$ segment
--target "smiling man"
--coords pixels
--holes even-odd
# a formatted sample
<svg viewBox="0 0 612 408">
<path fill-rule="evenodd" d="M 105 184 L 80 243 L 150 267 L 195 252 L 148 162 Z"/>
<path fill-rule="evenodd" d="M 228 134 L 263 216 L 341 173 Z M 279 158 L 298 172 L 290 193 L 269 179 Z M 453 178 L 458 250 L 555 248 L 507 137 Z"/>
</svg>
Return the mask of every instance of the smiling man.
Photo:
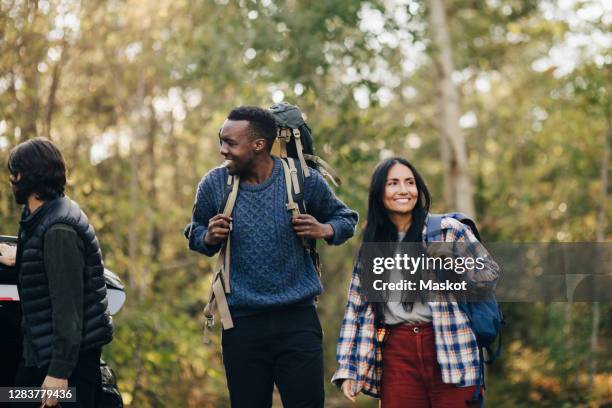
<svg viewBox="0 0 612 408">
<path fill-rule="evenodd" d="M 271 408 L 273 385 L 277 385 L 285 407 L 324 407 L 322 331 L 313 300 L 323 291 L 318 274 L 302 243 L 302 238 L 325 239 L 329 244 L 340 245 L 354 234 L 357 215 L 335 196 L 321 175 L 315 169 L 304 181 L 304 199 L 308 213 L 292 217 L 286 206 L 287 195 L 281 160 L 270 154 L 277 132 L 274 117 L 264 109 L 249 106 L 232 109 L 220 132 L 220 153 L 225 159 L 224 165 L 214 169 L 204 176 L 198 188 L 189 238 L 189 248 L 211 257 L 220 250 L 223 243 L 231 233 L 230 292 L 227 299 L 235 328 L 224 331 L 222 339 L 223 356 L 232 408 Z M 220 214 L 228 175 L 240 175 L 239 191 L 231 218 Z"/>
</svg>

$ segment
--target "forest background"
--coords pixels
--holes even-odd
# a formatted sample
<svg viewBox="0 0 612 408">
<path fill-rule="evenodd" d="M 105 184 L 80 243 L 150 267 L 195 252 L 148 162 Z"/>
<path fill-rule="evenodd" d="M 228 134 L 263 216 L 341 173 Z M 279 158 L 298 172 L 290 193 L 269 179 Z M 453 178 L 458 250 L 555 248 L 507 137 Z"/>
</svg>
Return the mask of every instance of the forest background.
<svg viewBox="0 0 612 408">
<path fill-rule="evenodd" d="M 421 170 L 433 194 L 433 211 L 463 210 L 477 217 L 485 242 L 604 242 L 610 239 L 608 198 L 612 120 L 612 3 L 605 0 L 364 0 L 227 0 L 0 0 L 0 164 L 14 145 L 36 135 L 48 137 L 60 146 L 70 167 L 68 194 L 82 205 L 98 233 L 107 267 L 117 272 L 127 285 L 128 301 L 117 317 L 115 341 L 103 353 L 117 373 L 127 407 L 221 407 L 229 405 L 216 331 L 211 348 L 201 345 L 202 310 L 208 291 L 213 260 L 188 251 L 181 229 L 189 222 L 196 184 L 207 171 L 220 163 L 217 132 L 231 107 L 243 104 L 266 106 L 284 100 L 300 105 L 313 129 L 318 152 L 338 170 L 345 182 L 334 191 L 361 215 L 357 236 L 341 247 L 322 247 L 325 292 L 318 306 L 324 329 L 326 379 L 335 369 L 335 347 L 353 261 L 365 215 L 369 179 L 376 162 L 391 155 L 405 156 Z M 612 406 L 612 306 L 608 303 L 535 303 L 505 303 L 504 355 L 488 372 L 488 401 L 494 407 L 589 407 Z M 6 173 L 0 192 L 0 220 L 3 234 L 15 234 L 19 210 L 13 201 Z M 327 407 L 352 406 L 328 383 Z M 377 402 L 362 396 L 357 406 L 375 408 Z"/>
</svg>

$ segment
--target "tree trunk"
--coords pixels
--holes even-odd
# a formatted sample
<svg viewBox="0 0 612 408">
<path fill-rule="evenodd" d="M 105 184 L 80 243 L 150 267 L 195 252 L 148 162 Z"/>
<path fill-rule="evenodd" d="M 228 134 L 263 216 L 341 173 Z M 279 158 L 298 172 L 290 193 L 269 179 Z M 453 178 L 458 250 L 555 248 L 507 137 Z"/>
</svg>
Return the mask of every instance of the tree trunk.
<svg viewBox="0 0 612 408">
<path fill-rule="evenodd" d="M 130 143 L 130 203 L 133 212 L 128 234 L 128 250 L 130 261 L 130 285 L 136 289 L 138 299 L 143 300 L 145 295 L 146 289 L 143 283 L 143 272 L 140 266 L 139 257 L 139 233 L 141 229 L 142 220 L 140 216 L 140 193 L 139 182 L 140 160 L 137 150 L 138 140 L 143 139 L 143 133 L 138 122 L 144 106 L 145 86 L 144 78 L 141 78 L 136 92 L 134 105 L 131 114 L 126 115 L 132 129 L 132 133 Z"/>
<path fill-rule="evenodd" d="M 157 175 L 156 146 L 156 138 L 158 126 L 154 108 L 151 103 L 149 107 L 149 124 L 146 137 L 147 142 L 146 153 L 146 166 L 148 169 L 148 179 L 146 183 L 148 185 L 147 194 L 147 202 L 145 208 L 145 214 L 147 229 L 147 244 L 144 249 L 146 262 L 143 264 L 141 280 L 141 287 L 143 291 L 143 297 L 150 288 L 150 282 L 155 280 L 155 274 L 157 266 L 159 263 L 162 241 L 162 236 L 156 216 L 159 212 L 158 199 L 156 184 Z"/>
<path fill-rule="evenodd" d="M 67 43 L 65 39 L 62 43 L 60 60 L 54 66 L 52 74 L 52 81 L 50 87 L 48 98 L 43 126 L 43 135 L 50 139 L 51 137 L 51 126 L 53 115 L 55 108 L 55 103 L 57 91 L 60 85 L 61 73 L 63 67 L 67 58 Z"/>
<path fill-rule="evenodd" d="M 454 69 L 452 49 L 443 0 L 428 0 L 429 10 L 429 27 L 432 43 L 432 56 L 436 74 L 437 98 L 438 109 L 440 117 L 438 124 L 441 136 L 441 154 L 444 166 L 444 176 L 445 196 L 447 206 L 473 217 L 475 213 L 473 198 L 473 189 L 468 170 L 468 162 L 465 139 L 459 125 L 460 107 L 458 91 L 452 81 L 452 73 Z"/>
<path fill-rule="evenodd" d="M 173 181 L 171 190 L 173 199 L 175 202 L 182 203 L 182 194 L 180 174 L 179 159 L 179 150 L 177 136 L 175 133 L 175 122 L 174 118 L 172 114 L 168 115 L 168 120 L 170 123 L 170 128 L 168 133 L 169 147 L 169 155 L 172 164 L 173 162 L 172 179 Z"/>
<path fill-rule="evenodd" d="M 140 275 L 138 257 L 138 214 L 139 202 L 138 198 L 139 194 L 138 178 L 139 164 L 138 154 L 136 151 L 136 142 L 132 139 L 130 143 L 130 204 L 133 214 L 130 224 L 128 234 L 129 273 L 129 278 L 130 286 L 136 289 L 139 297 L 143 297 L 139 285 L 139 279 Z"/>
<path fill-rule="evenodd" d="M 21 74 L 21 78 L 23 82 L 23 101 L 21 110 L 16 112 L 21 133 L 20 141 L 38 136 L 38 130 L 37 123 L 40 107 L 39 93 L 40 81 L 40 74 L 38 70 L 39 63 L 44 60 L 47 52 L 47 39 L 40 33 L 36 32 L 36 27 L 39 16 L 38 1 L 30 1 L 24 3 L 24 16 L 27 23 L 23 29 L 17 42 L 16 50 L 20 69 L 16 70 Z"/>
<path fill-rule="evenodd" d="M 607 216 L 607 210 L 608 176 L 610 160 L 610 140 L 612 137 L 612 119 L 610 109 L 608 106 L 605 111 L 606 119 L 606 130 L 604 136 L 604 147 L 602 157 L 600 175 L 600 205 L 596 230 L 596 240 L 598 244 L 605 242 L 605 236 Z M 600 306 L 599 302 L 594 302 L 592 308 L 592 322 L 590 344 L 589 384 L 589 390 L 592 396 L 594 389 L 594 378 L 597 372 L 597 359 L 599 328 L 601 317 Z M 603 260 L 600 253 L 600 258 L 601 266 L 603 266 Z"/>
</svg>

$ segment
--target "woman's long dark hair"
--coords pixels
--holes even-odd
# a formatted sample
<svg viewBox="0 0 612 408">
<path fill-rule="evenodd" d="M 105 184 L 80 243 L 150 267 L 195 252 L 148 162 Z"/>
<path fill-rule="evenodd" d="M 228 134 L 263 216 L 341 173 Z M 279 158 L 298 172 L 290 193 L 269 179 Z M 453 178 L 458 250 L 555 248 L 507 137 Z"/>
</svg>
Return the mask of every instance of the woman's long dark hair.
<svg viewBox="0 0 612 408">
<path fill-rule="evenodd" d="M 389 171 L 394 165 L 399 164 L 406 166 L 411 170 L 414 176 L 418 195 L 417 201 L 412 212 L 412 222 L 402 241 L 403 242 L 421 242 L 424 223 L 429 212 L 431 199 L 429 191 L 422 177 L 415 167 L 406 159 L 399 157 L 392 157 L 380 162 L 375 169 L 372 178 L 369 191 L 367 218 L 366 225 L 362 237 L 362 243 L 379 242 L 398 242 L 398 231 L 395 225 L 390 219 L 388 211 L 384 205 L 384 199 L 385 187 Z M 384 303 L 378 302 L 372 303 L 377 322 L 380 323 L 384 321 L 383 312 Z M 404 306 L 410 311 L 412 307 L 412 302 L 405 302 Z"/>
</svg>

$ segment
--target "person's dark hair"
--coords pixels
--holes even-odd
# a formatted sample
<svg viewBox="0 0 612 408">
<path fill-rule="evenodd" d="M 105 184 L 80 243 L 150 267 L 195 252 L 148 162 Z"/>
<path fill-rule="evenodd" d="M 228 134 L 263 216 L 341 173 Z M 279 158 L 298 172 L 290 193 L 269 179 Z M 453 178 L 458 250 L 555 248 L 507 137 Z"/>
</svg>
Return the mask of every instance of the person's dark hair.
<svg viewBox="0 0 612 408">
<path fill-rule="evenodd" d="M 418 193 L 418 198 L 412 213 L 412 224 L 401 242 L 421 242 L 424 225 L 430 206 L 431 199 L 429 191 L 422 176 L 410 162 L 400 157 L 392 157 L 379 163 L 375 169 L 373 174 L 369 192 L 367 218 L 366 225 L 362 235 L 362 243 L 375 242 L 398 242 L 398 230 L 390 218 L 387 210 L 384 205 L 384 197 L 385 187 L 389 171 L 396 163 L 407 166 L 413 173 Z M 381 324 L 384 320 L 383 303 L 375 301 L 373 308 L 377 323 Z M 404 309 L 411 310 L 413 302 L 404 301 Z"/>
<path fill-rule="evenodd" d="M 245 120 L 250 123 L 251 135 L 255 138 L 261 137 L 267 139 L 267 149 L 270 151 L 277 135 L 277 127 L 275 119 L 269 111 L 255 106 L 241 106 L 233 109 L 228 115 L 228 119 L 237 121 L 241 120 Z"/>
<path fill-rule="evenodd" d="M 32 193 L 36 194 L 37 198 L 43 201 L 49 201 L 64 195 L 64 191 L 66 183 L 66 167 L 64 159 L 60 151 L 52 142 L 47 139 L 41 138 L 33 138 L 22 143 L 13 148 L 9 154 L 8 163 L 7 163 L 10 174 L 15 177 L 19 174 L 21 175 L 19 181 L 13 183 L 22 195 L 26 197 Z"/>
</svg>

